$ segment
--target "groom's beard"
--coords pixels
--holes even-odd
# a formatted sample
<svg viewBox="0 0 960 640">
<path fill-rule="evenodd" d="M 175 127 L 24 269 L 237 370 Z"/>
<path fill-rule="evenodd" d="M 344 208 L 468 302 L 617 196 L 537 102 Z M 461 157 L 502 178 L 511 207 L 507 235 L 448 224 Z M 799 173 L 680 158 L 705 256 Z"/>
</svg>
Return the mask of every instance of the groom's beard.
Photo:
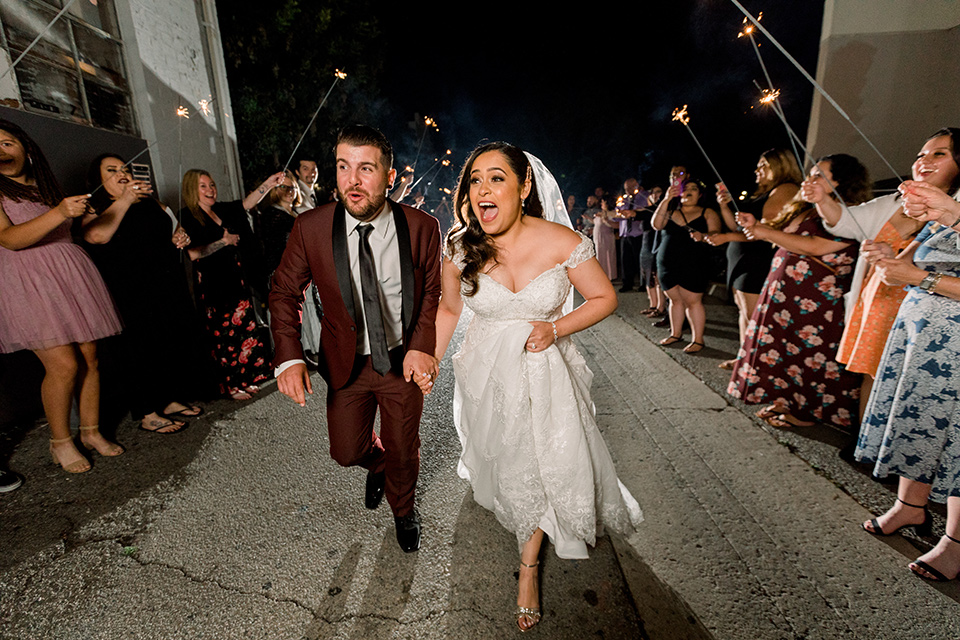
<svg viewBox="0 0 960 640">
<path fill-rule="evenodd" d="M 352 203 L 338 187 L 337 191 L 339 200 L 343 203 L 345 208 L 350 215 L 361 222 L 368 222 L 376 218 L 383 208 L 386 201 L 385 194 L 372 195 L 361 189 L 351 189 L 348 193 L 357 193 L 366 196 L 366 199 L 356 204 Z"/>
</svg>

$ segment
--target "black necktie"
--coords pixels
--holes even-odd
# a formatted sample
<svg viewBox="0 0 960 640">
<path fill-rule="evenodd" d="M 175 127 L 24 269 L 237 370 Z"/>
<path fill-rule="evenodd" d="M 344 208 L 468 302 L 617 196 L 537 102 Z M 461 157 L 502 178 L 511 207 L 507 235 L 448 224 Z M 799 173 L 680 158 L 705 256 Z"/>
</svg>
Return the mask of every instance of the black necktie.
<svg viewBox="0 0 960 640">
<path fill-rule="evenodd" d="M 372 253 L 368 240 L 369 233 L 373 230 L 372 225 L 362 224 L 357 227 L 360 239 L 359 246 L 359 256 L 362 296 L 366 326 L 366 333 L 370 346 L 372 367 L 378 374 L 383 375 L 390 369 L 390 365 L 381 311 L 378 281 Z"/>
</svg>

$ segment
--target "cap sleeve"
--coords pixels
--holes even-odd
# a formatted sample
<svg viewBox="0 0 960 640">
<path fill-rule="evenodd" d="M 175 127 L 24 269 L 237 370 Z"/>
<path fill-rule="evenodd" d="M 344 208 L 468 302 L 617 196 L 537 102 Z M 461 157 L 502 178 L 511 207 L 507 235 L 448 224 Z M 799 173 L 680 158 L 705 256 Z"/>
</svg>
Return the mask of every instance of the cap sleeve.
<svg viewBox="0 0 960 640">
<path fill-rule="evenodd" d="M 462 272 L 465 265 L 465 253 L 460 243 L 454 240 L 451 240 L 443 243 L 443 256 L 448 259 Z"/>
<path fill-rule="evenodd" d="M 577 231 L 577 234 L 581 237 L 581 241 L 562 265 L 567 268 L 574 268 L 596 256 L 594 242 L 590 238 Z"/>
</svg>

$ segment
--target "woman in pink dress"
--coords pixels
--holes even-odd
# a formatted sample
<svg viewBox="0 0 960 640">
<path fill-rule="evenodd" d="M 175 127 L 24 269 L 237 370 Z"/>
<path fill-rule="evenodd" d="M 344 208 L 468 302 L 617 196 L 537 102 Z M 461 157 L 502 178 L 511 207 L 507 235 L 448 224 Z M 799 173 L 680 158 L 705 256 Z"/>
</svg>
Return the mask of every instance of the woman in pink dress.
<svg viewBox="0 0 960 640">
<path fill-rule="evenodd" d="M 95 340 L 120 333 L 121 324 L 103 280 L 87 254 L 71 241 L 70 222 L 86 212 L 88 195 L 65 197 L 37 144 L 16 125 L 0 119 L 0 297 L 0 354 L 30 349 L 40 358 L 46 372 L 40 389 L 45 413 L 51 429 L 50 453 L 66 472 L 79 473 L 90 470 L 90 464 L 71 439 L 69 420 L 73 395 L 77 391 L 80 421 L 80 444 L 105 456 L 121 455 L 123 448 L 105 439 L 99 432 L 99 377 Z"/>
<path fill-rule="evenodd" d="M 593 237 L 596 249 L 597 258 L 610 281 L 616 279 L 618 275 L 616 253 L 616 230 L 619 226 L 619 222 L 614 217 L 616 213 L 609 209 L 609 205 L 606 199 L 600 199 L 601 209 L 594 218 L 594 232 Z"/>
</svg>

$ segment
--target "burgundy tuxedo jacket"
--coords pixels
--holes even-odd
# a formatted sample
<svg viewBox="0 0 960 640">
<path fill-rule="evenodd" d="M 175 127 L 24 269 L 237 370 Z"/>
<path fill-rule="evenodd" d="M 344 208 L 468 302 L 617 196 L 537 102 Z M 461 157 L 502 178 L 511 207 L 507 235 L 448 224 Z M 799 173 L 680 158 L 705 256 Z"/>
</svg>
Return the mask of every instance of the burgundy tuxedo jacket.
<svg viewBox="0 0 960 640">
<path fill-rule="evenodd" d="M 346 240 L 346 211 L 341 203 L 331 203 L 302 214 L 296 218 L 284 253 L 274 275 L 269 300 L 272 333 L 275 345 L 274 366 L 290 360 L 303 358 L 300 336 L 301 323 L 300 310 L 305 286 L 312 279 L 316 285 L 322 305 L 319 372 L 333 389 L 339 389 L 350 382 L 357 352 L 357 323 L 362 321 L 360 309 L 355 307 Z M 433 217 L 417 209 L 388 200 L 394 215 L 401 268 L 403 351 L 416 350 L 433 355 L 436 347 L 436 316 L 441 290 L 441 246 L 439 222 Z"/>
</svg>

